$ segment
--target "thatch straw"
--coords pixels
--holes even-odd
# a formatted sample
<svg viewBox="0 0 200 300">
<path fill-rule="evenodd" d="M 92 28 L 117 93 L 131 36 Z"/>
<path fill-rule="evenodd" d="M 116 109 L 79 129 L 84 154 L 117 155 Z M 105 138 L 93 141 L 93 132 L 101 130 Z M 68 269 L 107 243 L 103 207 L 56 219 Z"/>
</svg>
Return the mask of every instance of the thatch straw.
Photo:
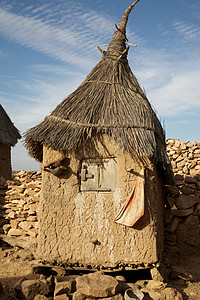
<svg viewBox="0 0 200 300">
<path fill-rule="evenodd" d="M 21 137 L 20 133 L 11 121 L 9 117 L 1 105 L 0 106 L 0 143 L 5 144 L 12 146 L 14 146 Z"/>
<path fill-rule="evenodd" d="M 139 0 L 137 0 L 129 6 L 122 17 L 118 25 L 119 26 L 115 25 L 117 29 L 114 34 L 107 50 L 107 52 L 112 52 L 110 53 L 114 54 L 113 52 L 119 51 L 122 52 L 126 50 L 126 46 L 125 42 L 128 40 L 126 36 L 126 26 L 128 19 L 130 13 L 133 8 L 138 1 L 139 3 Z"/>
<path fill-rule="evenodd" d="M 76 150 L 82 143 L 86 143 L 88 139 L 93 139 L 102 134 L 106 134 L 113 138 L 120 148 L 129 153 L 141 161 L 146 157 L 161 165 L 166 175 L 170 178 L 172 174 L 168 157 L 165 148 L 165 139 L 162 127 L 145 94 L 139 85 L 128 64 L 127 58 L 125 30 L 129 12 L 139 0 L 131 5 L 126 11 L 119 24 L 118 28 L 114 34 L 108 48 L 104 53 L 100 61 L 77 89 L 56 107 L 50 116 L 46 117 L 43 122 L 28 131 L 25 135 L 25 144 L 28 149 L 31 156 L 42 162 L 42 147 L 43 145 L 62 152 Z"/>
</svg>

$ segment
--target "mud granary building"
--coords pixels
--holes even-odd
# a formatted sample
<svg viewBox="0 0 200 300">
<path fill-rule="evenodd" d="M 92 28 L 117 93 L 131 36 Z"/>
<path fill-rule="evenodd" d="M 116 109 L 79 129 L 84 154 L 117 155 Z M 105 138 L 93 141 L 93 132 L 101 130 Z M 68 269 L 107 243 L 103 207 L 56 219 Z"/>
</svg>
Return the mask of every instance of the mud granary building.
<svg viewBox="0 0 200 300">
<path fill-rule="evenodd" d="M 0 176 L 2 176 L 7 180 L 12 178 L 11 154 L 11 146 L 14 146 L 21 137 L 21 136 L 18 130 L 14 125 L 7 114 L 1 104 L 0 107 Z"/>
<path fill-rule="evenodd" d="M 127 58 L 128 51 L 126 33 L 126 26 L 129 14 L 134 6 L 139 1 L 135 1 L 125 12 L 116 30 L 106 51 L 99 48 L 102 53 L 102 58 L 78 88 L 56 107 L 50 115 L 46 117 L 43 122 L 26 132 L 25 143 L 30 155 L 43 164 L 43 172 L 42 193 L 39 208 L 39 221 L 38 254 L 43 260 L 71 265 L 103 268 L 136 267 L 146 267 L 161 260 L 163 245 L 163 180 L 170 183 L 172 179 L 171 166 L 165 150 L 165 139 L 162 127 L 145 94 L 138 83 L 129 66 Z"/>
</svg>

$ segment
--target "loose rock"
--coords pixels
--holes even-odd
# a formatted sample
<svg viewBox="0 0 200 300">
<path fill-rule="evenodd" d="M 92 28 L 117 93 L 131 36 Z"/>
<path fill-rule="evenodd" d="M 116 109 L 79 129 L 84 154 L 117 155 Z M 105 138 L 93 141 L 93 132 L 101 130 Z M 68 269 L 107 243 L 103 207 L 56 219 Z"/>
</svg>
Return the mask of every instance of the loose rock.
<svg viewBox="0 0 200 300">
<path fill-rule="evenodd" d="M 48 295 L 52 292 L 52 284 L 50 281 L 40 280 L 26 280 L 22 282 L 21 286 L 21 290 L 22 294 L 25 298 L 26 299 L 30 300 L 34 300 L 35 296 L 39 295 L 38 294 L 47 296 Z"/>
<path fill-rule="evenodd" d="M 148 282 L 146 286 L 147 289 L 152 290 L 161 290 L 165 288 L 167 284 L 160 281 L 157 281 L 152 280 L 148 281 Z"/>
<path fill-rule="evenodd" d="M 93 273 L 81 276 L 76 278 L 76 284 L 77 292 L 81 293 L 88 296 L 101 298 L 106 297 L 114 296 L 116 294 L 118 285 L 118 281 L 113 277 L 108 275 L 104 275 L 100 272 L 95 272 L 97 273 Z"/>
</svg>

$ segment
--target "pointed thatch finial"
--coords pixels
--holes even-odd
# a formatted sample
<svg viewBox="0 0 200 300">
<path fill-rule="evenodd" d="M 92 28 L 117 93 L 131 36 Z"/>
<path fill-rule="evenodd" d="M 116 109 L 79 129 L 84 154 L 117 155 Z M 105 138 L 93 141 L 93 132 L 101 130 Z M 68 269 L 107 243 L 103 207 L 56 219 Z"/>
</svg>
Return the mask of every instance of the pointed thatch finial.
<svg viewBox="0 0 200 300">
<path fill-rule="evenodd" d="M 126 33 L 126 26 L 128 19 L 128 17 L 131 11 L 137 2 L 141 1 L 139 0 L 137 0 L 131 4 L 126 10 L 120 21 L 118 27 L 116 24 L 116 30 L 114 34 L 106 52 L 107 53 L 110 55 L 117 55 L 116 51 L 117 53 L 121 52 L 121 54 L 126 52 L 126 40 L 127 42 Z"/>
<path fill-rule="evenodd" d="M 165 138 L 163 129 L 145 94 L 131 70 L 128 64 L 127 56 L 128 46 L 126 49 L 126 26 L 129 14 L 135 5 L 140 0 L 137 0 L 130 5 L 123 15 L 119 23 L 106 52 L 101 47 L 97 47 L 103 55 L 99 62 L 91 71 L 78 88 L 58 105 L 49 116 L 45 117 L 43 122 L 28 130 L 25 135 L 25 144 L 29 151 L 29 154 L 41 162 L 43 159 L 43 146 L 56 150 L 64 154 L 76 151 L 82 147 L 88 147 L 88 152 L 91 145 L 96 145 L 96 141 L 106 135 L 113 140 L 118 147 L 124 152 L 128 153 L 135 159 L 145 164 L 146 158 L 161 165 L 166 178 L 165 182 L 172 183 L 171 179 L 173 175 L 165 147 Z"/>
</svg>

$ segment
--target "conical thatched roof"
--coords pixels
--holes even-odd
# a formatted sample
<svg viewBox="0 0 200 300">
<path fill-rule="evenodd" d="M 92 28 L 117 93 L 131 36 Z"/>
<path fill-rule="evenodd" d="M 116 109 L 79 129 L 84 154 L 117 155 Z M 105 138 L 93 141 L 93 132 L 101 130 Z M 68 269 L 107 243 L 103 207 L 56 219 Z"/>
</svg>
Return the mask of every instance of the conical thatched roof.
<svg viewBox="0 0 200 300">
<path fill-rule="evenodd" d="M 11 121 L 9 117 L 2 106 L 0 104 L 0 143 L 5 144 L 12 146 L 14 146 L 21 137 L 21 136 L 18 130 Z"/>
<path fill-rule="evenodd" d="M 118 26 L 106 51 L 102 51 L 102 58 L 78 88 L 56 107 L 50 115 L 45 118 L 43 122 L 31 129 L 26 133 L 25 144 L 28 149 L 31 156 L 42 162 L 42 145 L 61 151 L 75 150 L 83 143 L 97 135 L 105 133 L 112 137 L 121 149 L 134 155 L 140 160 L 146 156 L 157 163 L 161 164 L 162 168 L 169 174 L 171 172 L 169 161 L 165 148 L 165 139 L 162 127 L 145 94 L 139 85 L 128 64 L 127 57 L 128 48 L 126 46 L 126 25 L 130 11 L 139 0 L 137 0 L 126 10 Z"/>
</svg>

